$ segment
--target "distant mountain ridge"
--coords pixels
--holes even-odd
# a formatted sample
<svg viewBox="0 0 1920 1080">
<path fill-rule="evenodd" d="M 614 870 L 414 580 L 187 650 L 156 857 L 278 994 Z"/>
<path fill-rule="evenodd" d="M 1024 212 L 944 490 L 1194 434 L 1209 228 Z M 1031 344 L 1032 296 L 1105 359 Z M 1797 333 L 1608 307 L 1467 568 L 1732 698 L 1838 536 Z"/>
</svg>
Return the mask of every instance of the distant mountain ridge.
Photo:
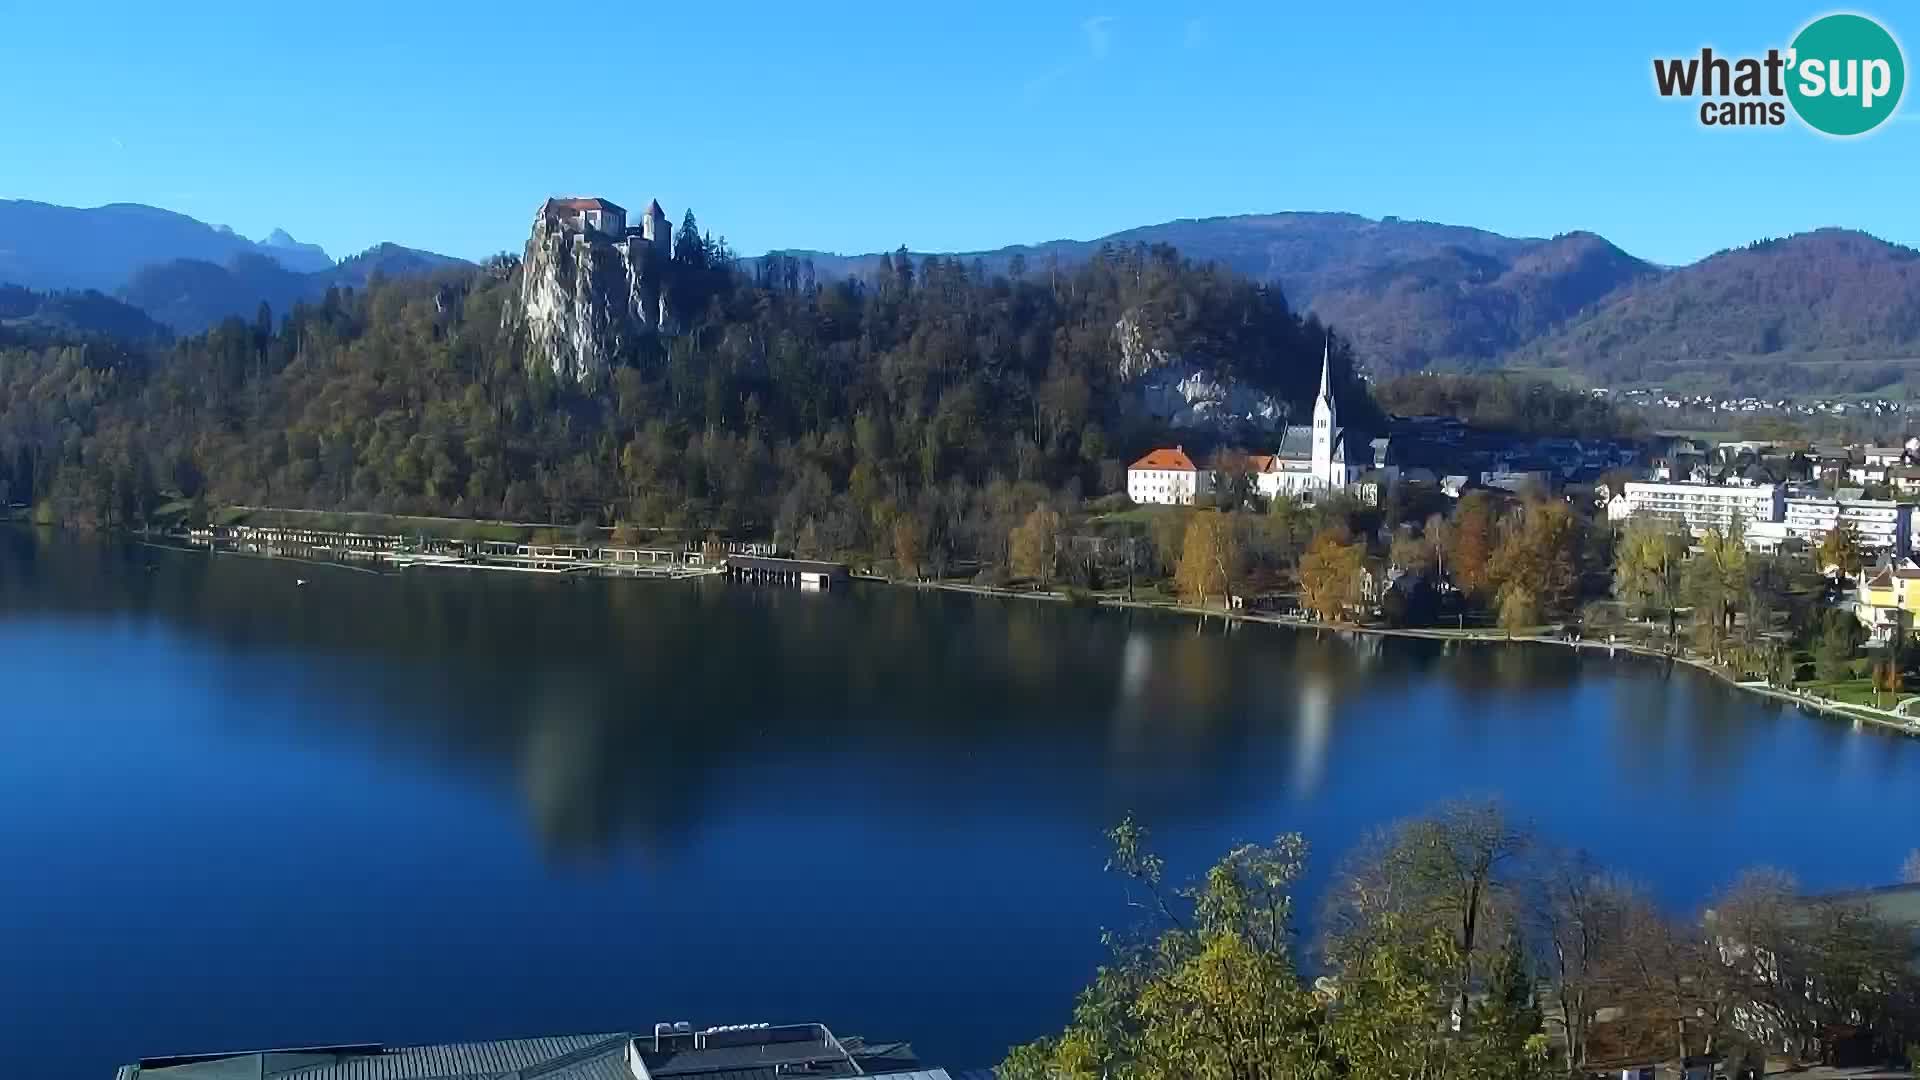
<svg viewBox="0 0 1920 1080">
<path fill-rule="evenodd" d="M 1417 369 L 1438 363 L 1480 365 L 1568 318 L 1617 287 L 1657 270 L 1590 232 L 1545 239 L 1507 236 L 1471 227 L 1389 217 L 1377 219 L 1341 212 L 1289 212 L 1180 220 L 1136 228 L 1091 241 L 1061 241 L 961 254 L 963 260 L 979 259 L 990 272 L 1006 273 L 1019 257 L 1029 273 L 1044 272 L 1050 261 L 1069 264 L 1091 258 L 1103 247 L 1168 244 L 1192 260 L 1216 262 L 1246 276 L 1279 285 L 1291 306 L 1321 315 L 1351 337 L 1371 366 L 1387 370 Z M 816 274 L 830 279 L 869 271 L 880 254 L 848 257 L 808 252 L 785 253 L 814 260 Z"/>
<path fill-rule="evenodd" d="M 1836 388 L 1860 393 L 1920 375 L 1920 253 L 1858 231 L 1832 228 L 1749 245 L 1679 267 L 1662 267 L 1636 258 L 1594 233 L 1574 232 L 1550 238 L 1510 237 L 1470 227 L 1341 213 L 1300 212 L 1169 221 L 1089 241 L 1059 241 L 959 254 L 1001 274 L 1021 259 L 1028 275 L 1091 258 L 1103 247 L 1169 243 L 1188 259 L 1217 262 L 1247 276 L 1279 285 L 1291 305 L 1315 314 L 1351 340 L 1364 365 L 1382 374 L 1430 368 L 1552 368 L 1606 385 L 1669 380 L 1703 389 L 1733 383 L 1792 392 Z M 822 280 L 870 272 L 882 256 L 776 252 L 810 260 Z"/>
<path fill-rule="evenodd" d="M 1685 267 L 1657 267 L 1586 231 L 1546 238 L 1509 236 L 1467 226 L 1335 212 L 1287 212 L 1167 221 L 1085 241 L 1059 240 L 951 255 L 995 273 L 1042 274 L 1089 260 L 1104 248 L 1167 244 L 1189 258 L 1279 286 L 1291 307 L 1317 315 L 1352 342 L 1362 365 L 1380 374 L 1432 368 L 1557 370 L 1604 385 L 1666 383 L 1691 390 L 1741 385 L 1757 392 L 1838 389 L 1862 393 L 1920 377 L 1920 253 L 1857 231 L 1825 229 L 1722 252 Z M 262 300 L 279 312 L 334 285 L 361 285 L 376 271 L 392 276 L 429 274 L 464 262 L 387 243 L 334 265 L 325 252 L 278 229 L 259 244 L 181 214 L 131 203 L 81 210 L 41 203 L 0 201 L 0 280 L 47 292 L 93 288 L 117 295 L 180 333 L 194 332 L 229 316 L 252 317 Z M 768 253 L 811 261 L 817 281 L 869 274 L 884 256 L 787 250 Z"/>
<path fill-rule="evenodd" d="M 38 290 L 94 289 L 110 293 L 122 287 L 142 266 L 182 258 L 221 262 L 241 254 L 264 254 L 292 270 L 310 272 L 332 266 L 332 261 L 318 245 L 300 244 L 280 229 L 258 245 L 224 226 L 211 225 L 183 214 L 141 204 L 121 203 L 92 208 L 79 208 L 22 200 L 0 200 L 0 281 Z"/>
<path fill-rule="evenodd" d="M 117 297 L 179 333 L 193 333 L 229 316 L 253 317 L 262 301 L 281 313 L 300 300 L 318 298 L 332 285 L 361 287 L 374 272 L 398 276 L 430 273 L 446 266 L 465 265 L 461 260 L 386 243 L 336 264 L 320 245 L 299 242 L 284 229 L 276 229 L 258 244 L 223 226 L 210 225 L 186 215 L 141 204 L 121 203 L 92 208 L 76 208 L 23 200 L 0 200 L 0 284 L 58 296 L 90 290 Z M 110 316 L 103 308 L 96 319 L 80 319 L 145 332 L 135 322 Z M 76 302 L 63 300 L 48 310 L 78 310 Z M 41 319 L 41 325 L 59 325 L 59 320 Z"/>
<path fill-rule="evenodd" d="M 251 319 L 263 302 L 276 314 L 284 314 L 299 302 L 318 300 L 332 287 L 363 288 L 375 274 L 391 277 L 423 276 L 449 268 L 470 266 L 465 261 L 386 243 L 312 273 L 299 273 L 262 254 L 239 253 L 222 264 L 200 259 L 178 259 L 141 268 L 120 292 L 120 297 L 180 333 L 195 333 L 230 317 Z"/>
</svg>

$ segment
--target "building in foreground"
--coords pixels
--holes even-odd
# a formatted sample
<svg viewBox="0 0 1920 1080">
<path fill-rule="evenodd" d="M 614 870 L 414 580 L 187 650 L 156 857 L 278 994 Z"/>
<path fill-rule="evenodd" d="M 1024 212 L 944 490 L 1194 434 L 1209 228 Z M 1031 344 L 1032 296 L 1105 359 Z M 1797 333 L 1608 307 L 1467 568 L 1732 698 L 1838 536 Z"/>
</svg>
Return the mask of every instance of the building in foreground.
<svg viewBox="0 0 1920 1080">
<path fill-rule="evenodd" d="M 977 1075 L 923 1068 L 908 1044 L 837 1037 L 821 1023 L 731 1025 L 696 1031 L 685 1023 L 657 1025 L 652 1033 L 629 1032 L 402 1047 L 362 1044 L 151 1058 L 119 1068 L 115 1080 L 481 1080 L 534 1080 L 667 1080 L 792 1080 L 796 1078 L 891 1080 L 974 1080 Z"/>
<path fill-rule="evenodd" d="M 1902 560 L 1863 571 L 1857 586 L 1853 608 L 1856 618 L 1866 627 L 1871 643 L 1883 644 L 1899 635 L 1910 635 L 1920 627 L 1920 566 L 1911 559 Z"/>
<path fill-rule="evenodd" d="M 1726 532 L 1737 522 L 1747 526 L 1757 522 L 1778 522 L 1783 518 L 1785 500 L 1782 486 L 1776 483 L 1746 484 L 1714 484 L 1683 482 L 1634 482 L 1624 484 L 1623 502 L 1616 508 L 1609 506 L 1610 518 L 1644 515 L 1665 519 L 1683 525 L 1696 535 L 1712 527 Z"/>
</svg>

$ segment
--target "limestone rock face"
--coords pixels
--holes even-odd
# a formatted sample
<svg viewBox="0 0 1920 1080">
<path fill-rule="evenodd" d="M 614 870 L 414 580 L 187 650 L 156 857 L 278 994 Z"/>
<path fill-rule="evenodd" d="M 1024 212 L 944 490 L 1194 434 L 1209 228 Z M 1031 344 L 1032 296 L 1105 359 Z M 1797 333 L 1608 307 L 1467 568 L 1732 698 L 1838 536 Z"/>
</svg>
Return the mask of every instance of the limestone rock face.
<svg viewBox="0 0 1920 1080">
<path fill-rule="evenodd" d="M 1278 431 L 1284 424 L 1287 414 L 1285 404 L 1269 395 L 1233 380 L 1220 378 L 1200 366 L 1182 361 L 1160 366 L 1138 382 L 1138 401 L 1147 414 L 1176 428 L 1197 429 L 1225 434 Z"/>
<path fill-rule="evenodd" d="M 1115 339 L 1120 357 L 1119 370 L 1121 381 L 1133 389 L 1129 403 L 1151 417 L 1176 428 L 1203 430 L 1225 435 L 1275 432 L 1284 427 L 1288 415 L 1285 402 L 1235 379 L 1218 376 L 1209 364 L 1156 345 L 1137 314 L 1129 311 L 1115 324 Z"/>
<path fill-rule="evenodd" d="M 603 378 L 617 359 L 636 347 L 644 336 L 674 332 L 666 281 L 671 268 L 662 248 L 637 235 L 615 236 L 583 229 L 550 211 L 550 204 L 537 213 L 521 265 L 517 296 L 504 315 L 510 327 L 526 331 L 530 357 L 547 364 L 562 379 L 586 382 Z"/>
</svg>

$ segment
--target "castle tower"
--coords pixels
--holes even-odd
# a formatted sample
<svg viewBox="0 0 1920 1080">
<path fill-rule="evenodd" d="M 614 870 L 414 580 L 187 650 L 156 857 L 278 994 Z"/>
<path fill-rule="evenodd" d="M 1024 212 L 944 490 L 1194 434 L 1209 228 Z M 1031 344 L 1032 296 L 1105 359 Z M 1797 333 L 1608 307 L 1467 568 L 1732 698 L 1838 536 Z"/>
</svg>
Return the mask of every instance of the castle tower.
<svg viewBox="0 0 1920 1080">
<path fill-rule="evenodd" d="M 1336 443 L 1339 433 L 1336 408 L 1330 381 L 1330 340 L 1323 349 L 1323 366 L 1321 382 L 1314 409 L 1312 448 L 1312 474 L 1316 484 L 1330 488 L 1345 487 L 1344 454 L 1336 454 Z"/>
<path fill-rule="evenodd" d="M 672 231 L 671 226 L 664 211 L 656 200 L 651 200 L 643 215 L 641 225 L 643 237 L 653 248 L 659 258 L 664 260 L 670 257 Z"/>
</svg>

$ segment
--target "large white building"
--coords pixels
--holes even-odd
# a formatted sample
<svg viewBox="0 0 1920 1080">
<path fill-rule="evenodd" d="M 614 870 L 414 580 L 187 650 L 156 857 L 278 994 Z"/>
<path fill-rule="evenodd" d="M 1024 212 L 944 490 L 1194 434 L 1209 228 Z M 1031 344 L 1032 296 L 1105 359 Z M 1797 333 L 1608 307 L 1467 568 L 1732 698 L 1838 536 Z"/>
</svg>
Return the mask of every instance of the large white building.
<svg viewBox="0 0 1920 1080">
<path fill-rule="evenodd" d="M 1797 497 L 1785 499 L 1783 518 L 1771 527 L 1748 529 L 1747 545 L 1762 550 L 1772 549 L 1787 540 L 1797 540 L 1810 547 L 1818 545 L 1830 531 L 1843 523 L 1853 531 L 1862 550 L 1872 555 L 1888 554 L 1899 560 L 1910 552 L 1912 505 L 1885 500 L 1851 498 Z"/>
<path fill-rule="evenodd" d="M 1680 482 L 1634 482 L 1625 483 L 1622 505 L 1610 508 L 1610 517 L 1649 515 L 1682 524 L 1696 535 L 1711 527 L 1726 531 L 1737 521 L 1744 525 L 1781 521 L 1784 510 L 1783 488 L 1780 484 L 1724 485 Z"/>
<path fill-rule="evenodd" d="M 1127 473 L 1128 495 L 1134 503 L 1146 505 L 1192 505 L 1197 498 L 1211 494 L 1215 487 L 1213 470 L 1199 469 L 1180 446 L 1169 449 L 1155 449 L 1130 466 Z"/>
</svg>

